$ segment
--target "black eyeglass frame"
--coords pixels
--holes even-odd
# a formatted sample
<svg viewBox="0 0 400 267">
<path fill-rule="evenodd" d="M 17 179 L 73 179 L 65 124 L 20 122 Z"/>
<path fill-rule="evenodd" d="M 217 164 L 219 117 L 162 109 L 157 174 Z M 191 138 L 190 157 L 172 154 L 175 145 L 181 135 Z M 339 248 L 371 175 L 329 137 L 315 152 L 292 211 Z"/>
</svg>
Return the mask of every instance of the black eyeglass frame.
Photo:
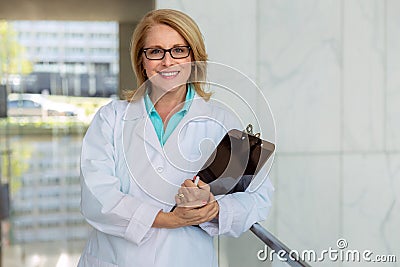
<svg viewBox="0 0 400 267">
<path fill-rule="evenodd" d="M 164 59 L 167 52 L 168 52 L 173 59 L 181 59 L 186 58 L 190 56 L 190 52 L 191 48 L 190 46 L 176 46 L 169 49 L 157 48 L 145 48 L 142 50 L 145 55 L 145 57 L 149 60 L 160 60 Z M 162 57 L 160 58 L 155 59 L 149 58 L 146 52 L 146 51 L 150 49 L 159 49 L 163 51 L 164 52 Z M 183 57 L 178 57 L 178 58 L 173 56 L 172 54 L 172 50 L 178 48 L 183 48 L 181 47 L 188 48 L 188 52 L 187 56 Z"/>
</svg>

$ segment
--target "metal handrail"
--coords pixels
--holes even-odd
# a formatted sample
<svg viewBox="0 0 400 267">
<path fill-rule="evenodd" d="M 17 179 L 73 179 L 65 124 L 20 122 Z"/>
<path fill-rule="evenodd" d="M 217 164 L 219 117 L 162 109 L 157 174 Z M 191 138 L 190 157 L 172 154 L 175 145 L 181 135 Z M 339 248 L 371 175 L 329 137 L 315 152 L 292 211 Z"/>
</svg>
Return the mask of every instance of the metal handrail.
<svg viewBox="0 0 400 267">
<path fill-rule="evenodd" d="M 264 228 L 259 224 L 255 222 L 250 229 L 253 233 L 269 247 L 275 251 L 276 252 L 281 251 L 285 251 L 285 253 L 280 253 L 280 257 L 286 259 L 286 264 L 287 262 L 290 266 L 299 267 L 311 267 L 310 265 L 301 259 L 296 259 L 291 256 L 291 250 L 282 242 L 278 239 L 271 233 Z"/>
</svg>

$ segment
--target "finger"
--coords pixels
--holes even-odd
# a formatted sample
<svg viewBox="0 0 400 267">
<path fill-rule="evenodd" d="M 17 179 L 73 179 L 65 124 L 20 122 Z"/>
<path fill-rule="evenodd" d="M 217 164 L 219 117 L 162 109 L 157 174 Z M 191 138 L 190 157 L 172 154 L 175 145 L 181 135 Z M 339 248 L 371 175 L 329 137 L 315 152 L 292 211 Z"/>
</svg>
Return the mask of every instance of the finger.
<svg viewBox="0 0 400 267">
<path fill-rule="evenodd" d="M 198 181 L 198 186 L 203 186 L 208 184 L 206 183 L 201 180 Z"/>
<path fill-rule="evenodd" d="M 180 203 L 181 203 L 185 202 L 185 198 L 188 194 L 187 193 L 184 189 L 184 187 L 183 189 L 182 187 L 178 189 L 178 193 L 174 196 L 177 197 L 180 199 Z"/>
<path fill-rule="evenodd" d="M 184 194 L 183 187 L 180 187 L 178 190 L 178 194 Z"/>
<path fill-rule="evenodd" d="M 209 195 L 209 203 L 217 202 L 216 201 L 216 199 L 214 195 L 210 192 Z"/>
<path fill-rule="evenodd" d="M 185 196 L 183 197 L 185 201 L 186 202 L 190 202 L 196 200 L 196 198 L 193 193 L 189 188 L 185 187 L 181 187 L 179 191 Z"/>
<path fill-rule="evenodd" d="M 193 225 L 200 224 L 206 222 L 208 222 L 217 217 L 218 213 L 218 208 L 212 205 L 207 205 L 201 208 L 186 210 L 186 218 L 184 219 L 188 224 L 189 225 Z"/>
<path fill-rule="evenodd" d="M 190 197 L 191 193 L 192 194 L 191 190 L 187 187 L 183 186 L 182 185 L 178 191 L 179 193 L 183 194 L 186 198 Z"/>
<path fill-rule="evenodd" d="M 197 187 L 192 180 L 188 179 L 186 179 L 183 184 L 184 186 L 189 187 Z"/>
<path fill-rule="evenodd" d="M 210 191 L 210 186 L 206 183 L 205 183 L 201 180 L 200 179 L 198 183 L 198 187 L 200 187 L 200 188 L 205 190 Z"/>
<path fill-rule="evenodd" d="M 210 192 L 206 190 L 201 189 L 196 187 L 188 187 L 186 189 L 189 194 L 188 197 L 189 201 L 193 201 L 197 200 L 204 201 L 208 202 L 210 198 Z"/>
<path fill-rule="evenodd" d="M 199 212 L 200 213 L 196 215 L 198 216 L 196 223 L 198 224 L 210 221 L 216 217 L 218 213 L 218 208 L 213 205 L 208 204 L 205 206 L 197 209 Z"/>
<path fill-rule="evenodd" d="M 198 209 L 183 207 L 177 207 L 173 212 L 175 216 L 181 220 L 184 225 L 191 225 L 198 224 L 202 217 L 199 215 L 200 213 L 198 210 Z"/>
<path fill-rule="evenodd" d="M 215 210 L 213 211 L 218 213 L 219 211 L 219 205 L 217 201 L 215 199 L 213 195 L 209 196 L 212 198 L 206 206 L 212 208 L 212 210 Z"/>
<path fill-rule="evenodd" d="M 207 201 L 201 200 L 194 200 L 196 201 L 186 202 L 181 204 L 181 207 L 192 208 L 199 208 L 205 206 L 207 203 Z"/>
<path fill-rule="evenodd" d="M 214 204 L 210 204 L 206 205 L 209 206 L 209 209 L 205 217 L 207 217 L 207 221 L 209 221 L 217 217 L 219 213 L 219 206 L 216 202 Z"/>
<path fill-rule="evenodd" d="M 177 195 L 179 194 L 175 195 L 175 201 L 178 206 L 181 204 L 182 204 L 183 201 L 181 197 L 180 197 Z"/>
</svg>

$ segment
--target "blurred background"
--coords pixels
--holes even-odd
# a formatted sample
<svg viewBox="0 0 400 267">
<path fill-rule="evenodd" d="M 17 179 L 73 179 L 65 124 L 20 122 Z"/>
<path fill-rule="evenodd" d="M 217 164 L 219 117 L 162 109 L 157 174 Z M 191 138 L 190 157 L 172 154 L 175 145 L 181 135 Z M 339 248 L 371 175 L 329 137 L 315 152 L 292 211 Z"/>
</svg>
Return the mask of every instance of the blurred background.
<svg viewBox="0 0 400 267">
<path fill-rule="evenodd" d="M 79 159 L 81 140 L 92 117 L 98 108 L 114 98 L 118 98 L 122 89 L 135 88 L 135 82 L 129 59 L 129 38 L 138 20 L 148 11 L 155 8 L 172 8 L 181 10 L 193 17 L 203 31 L 210 60 L 226 64 L 243 72 L 257 83 L 269 102 L 275 118 L 277 151 L 270 175 L 276 190 L 269 219 L 262 224 L 288 246 L 296 251 L 313 250 L 319 253 L 330 248 L 337 249 L 337 239 L 345 239 L 350 250 L 370 250 L 375 255 L 395 255 L 397 262 L 375 263 L 339 261 L 309 262 L 313 266 L 400 266 L 400 100 L 400 2 L 396 0 L 294 0 L 166 1 L 124 0 L 52 1 L 0 0 L 0 172 L 2 197 L 8 192 L 10 197 L 10 211 L 4 197 L 0 201 L 1 234 L 1 263 L 6 267 L 75 266 L 90 229 L 80 214 Z M 220 237 L 216 241 L 220 266 L 286 266 L 283 262 L 258 259 L 257 253 L 265 247 L 251 232 L 237 238 Z"/>
</svg>

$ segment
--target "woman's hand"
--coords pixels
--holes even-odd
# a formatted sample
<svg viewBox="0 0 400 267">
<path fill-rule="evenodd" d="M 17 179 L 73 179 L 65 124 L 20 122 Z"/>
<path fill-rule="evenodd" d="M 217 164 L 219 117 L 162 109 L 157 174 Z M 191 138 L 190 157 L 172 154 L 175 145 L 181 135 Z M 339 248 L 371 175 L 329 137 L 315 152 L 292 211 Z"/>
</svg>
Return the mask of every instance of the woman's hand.
<svg viewBox="0 0 400 267">
<path fill-rule="evenodd" d="M 171 212 L 178 226 L 178 227 L 183 226 L 197 225 L 206 222 L 210 221 L 218 216 L 219 212 L 219 205 L 212 194 L 213 193 L 209 193 L 209 202 L 201 207 L 176 207 L 173 212 Z"/>
<path fill-rule="evenodd" d="M 158 228 L 176 228 L 186 226 L 197 225 L 211 220 L 218 217 L 219 213 L 219 205 L 214 196 L 210 191 L 210 187 L 205 183 L 200 180 L 197 187 L 191 180 L 185 180 L 178 192 L 177 197 L 176 195 L 177 207 L 171 212 L 159 212 L 154 221 L 152 226 Z"/>
<path fill-rule="evenodd" d="M 174 197 L 178 207 L 192 207 L 190 208 L 197 207 L 201 207 L 205 205 L 209 202 L 210 198 L 210 189 L 209 185 L 200 180 L 197 186 L 192 180 L 186 179 L 178 191 L 178 194 Z"/>
</svg>

